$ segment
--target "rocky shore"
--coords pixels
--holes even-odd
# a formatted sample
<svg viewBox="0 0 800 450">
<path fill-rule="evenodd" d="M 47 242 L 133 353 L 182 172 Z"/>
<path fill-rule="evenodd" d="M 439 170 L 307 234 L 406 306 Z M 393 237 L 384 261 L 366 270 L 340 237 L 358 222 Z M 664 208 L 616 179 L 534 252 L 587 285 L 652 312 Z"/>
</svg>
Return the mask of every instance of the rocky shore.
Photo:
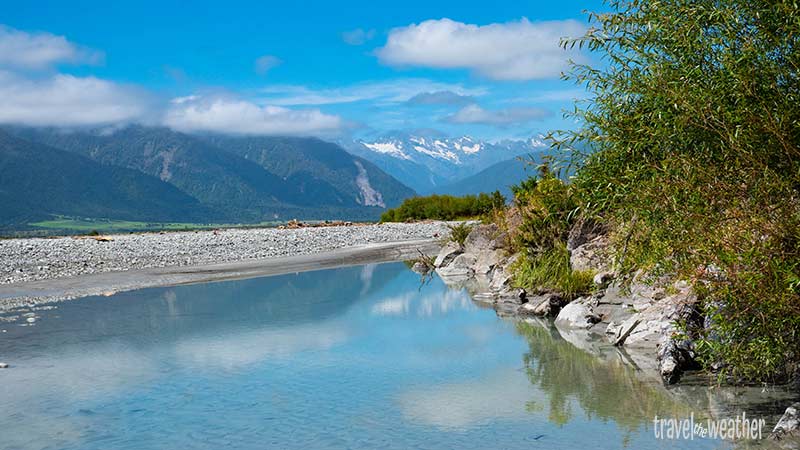
<svg viewBox="0 0 800 450">
<path fill-rule="evenodd" d="M 98 237 L 68 237 L 41 239 L 16 239 L 0 240 L 0 285 L 102 273 L 165 267 L 195 266 L 205 264 L 254 260 L 294 255 L 307 255 L 365 244 L 439 238 L 449 232 L 445 222 L 430 223 L 357 225 L 299 228 L 232 229 L 208 231 L 130 234 Z"/>
<path fill-rule="evenodd" d="M 593 293 L 570 300 L 560 292 L 544 291 L 529 292 L 512 286 L 511 266 L 519 258 L 519 254 L 508 254 L 506 236 L 494 225 L 480 225 L 473 228 L 463 246 L 451 242 L 444 247 L 435 261 L 436 271 L 447 283 L 467 285 L 477 300 L 491 304 L 501 315 L 521 317 L 550 317 L 561 333 L 589 341 L 604 340 L 635 353 L 651 356 L 665 382 L 670 385 L 678 381 L 683 371 L 693 367 L 693 349 L 690 341 L 681 339 L 678 330 L 678 322 L 698 320 L 697 299 L 687 282 L 673 282 L 667 279 L 653 279 L 640 272 L 631 279 L 619 279 L 612 270 L 607 237 L 596 229 L 576 227 L 571 234 L 568 244 L 572 269 L 595 272 Z"/>
<path fill-rule="evenodd" d="M 667 386 L 677 383 L 685 371 L 697 368 L 693 341 L 680 331 L 680 324 L 688 324 L 689 328 L 704 327 L 696 294 L 687 282 L 664 277 L 654 278 L 640 272 L 626 278 L 613 271 L 609 240 L 602 229 L 579 224 L 572 230 L 567 246 L 570 253 L 570 262 L 573 270 L 589 270 L 595 273 L 592 294 L 570 299 L 558 292 L 529 291 L 513 286 L 511 267 L 520 256 L 509 252 L 508 237 L 494 225 L 475 225 L 462 246 L 451 242 L 444 246 L 434 262 L 436 272 L 450 287 L 467 288 L 475 300 L 492 306 L 500 316 L 509 316 L 531 322 L 549 318 L 564 339 L 579 348 L 601 357 L 611 348 L 617 348 L 622 359 L 647 375 L 658 376 Z M 798 403 L 789 408 L 773 432 L 772 438 L 777 440 L 799 435 L 800 423 L 797 419 Z"/>
</svg>

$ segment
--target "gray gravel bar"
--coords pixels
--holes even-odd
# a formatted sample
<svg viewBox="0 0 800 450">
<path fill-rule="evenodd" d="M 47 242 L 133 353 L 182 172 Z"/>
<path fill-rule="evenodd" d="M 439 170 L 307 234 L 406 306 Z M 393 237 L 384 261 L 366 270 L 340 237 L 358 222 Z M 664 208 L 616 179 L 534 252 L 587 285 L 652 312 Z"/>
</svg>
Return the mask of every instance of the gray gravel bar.
<svg viewBox="0 0 800 450">
<path fill-rule="evenodd" d="M 87 295 L 146 287 L 283 273 L 367 262 L 371 260 L 396 260 L 412 256 L 417 250 L 434 251 L 440 239 L 449 233 L 446 222 L 362 225 L 289 229 L 230 229 L 215 231 L 126 234 L 109 236 L 112 240 L 104 242 L 93 239 L 68 237 L 0 240 L 0 310 Z M 315 257 L 300 258 L 307 255 L 320 255 Z"/>
</svg>

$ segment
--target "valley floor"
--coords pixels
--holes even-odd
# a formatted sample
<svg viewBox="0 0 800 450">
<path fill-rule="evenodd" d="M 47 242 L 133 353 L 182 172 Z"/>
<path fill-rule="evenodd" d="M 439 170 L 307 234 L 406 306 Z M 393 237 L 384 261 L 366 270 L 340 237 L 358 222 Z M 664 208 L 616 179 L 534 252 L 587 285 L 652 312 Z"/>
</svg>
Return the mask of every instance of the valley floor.
<svg viewBox="0 0 800 450">
<path fill-rule="evenodd" d="M 439 239 L 450 232 L 442 221 L 429 223 L 366 225 L 289 229 L 237 229 L 210 231 L 114 235 L 99 239 L 84 237 L 65 237 L 53 239 L 13 239 L 0 241 L 0 311 L 29 304 L 138 288 L 301 271 L 343 265 L 411 258 L 418 255 L 417 250 L 437 251 Z"/>
</svg>

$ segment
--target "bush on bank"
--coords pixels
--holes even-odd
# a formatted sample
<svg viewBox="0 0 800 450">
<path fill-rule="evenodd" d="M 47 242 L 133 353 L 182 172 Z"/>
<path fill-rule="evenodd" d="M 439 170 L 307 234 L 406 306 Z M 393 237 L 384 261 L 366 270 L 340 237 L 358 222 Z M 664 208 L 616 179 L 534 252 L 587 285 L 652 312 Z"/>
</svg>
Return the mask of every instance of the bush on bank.
<svg viewBox="0 0 800 450">
<path fill-rule="evenodd" d="M 797 339 L 800 335 L 800 79 L 800 8 L 794 1 L 712 0 L 607 1 L 610 12 L 590 15 L 592 26 L 585 36 L 564 42 L 566 47 L 579 46 L 599 56 L 599 66 L 575 65 L 566 78 L 586 88 L 590 97 L 571 113 L 581 128 L 556 135 L 555 141 L 577 168 L 570 186 L 554 189 L 552 202 L 566 206 L 562 190 L 570 191 L 579 213 L 614 225 L 613 239 L 626 244 L 616 257 L 622 271 L 645 270 L 668 273 L 693 281 L 710 325 L 699 338 L 701 357 L 708 367 L 723 368 L 720 374 L 734 380 L 780 381 L 796 372 L 800 358 Z M 564 214 L 541 216 L 533 215 L 523 225 L 532 239 L 549 238 L 563 232 Z M 569 151 L 577 141 L 591 143 L 592 152 Z"/>
</svg>

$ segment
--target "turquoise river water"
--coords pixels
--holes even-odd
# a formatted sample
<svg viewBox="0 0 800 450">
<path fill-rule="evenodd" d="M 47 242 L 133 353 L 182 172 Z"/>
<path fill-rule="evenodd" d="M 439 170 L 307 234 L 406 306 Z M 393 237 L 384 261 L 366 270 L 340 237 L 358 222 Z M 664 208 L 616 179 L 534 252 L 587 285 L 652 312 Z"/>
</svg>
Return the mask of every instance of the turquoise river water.
<svg viewBox="0 0 800 450">
<path fill-rule="evenodd" d="M 56 304 L 54 309 L 36 311 L 36 322 L 0 323 L 0 359 L 12 365 L 0 373 L 0 449 L 21 449 L 590 449 L 729 448 L 730 442 L 706 438 L 673 441 L 654 437 L 654 416 L 674 418 L 732 416 L 742 409 L 753 415 L 774 414 L 780 407 L 779 394 L 760 389 L 758 395 L 689 385 L 667 390 L 654 378 L 637 373 L 624 354 L 609 347 L 601 357 L 573 345 L 545 322 L 515 323 L 472 301 L 466 291 L 448 288 L 439 278 L 422 285 L 419 277 L 399 262 L 220 283 L 143 290 Z"/>
</svg>

